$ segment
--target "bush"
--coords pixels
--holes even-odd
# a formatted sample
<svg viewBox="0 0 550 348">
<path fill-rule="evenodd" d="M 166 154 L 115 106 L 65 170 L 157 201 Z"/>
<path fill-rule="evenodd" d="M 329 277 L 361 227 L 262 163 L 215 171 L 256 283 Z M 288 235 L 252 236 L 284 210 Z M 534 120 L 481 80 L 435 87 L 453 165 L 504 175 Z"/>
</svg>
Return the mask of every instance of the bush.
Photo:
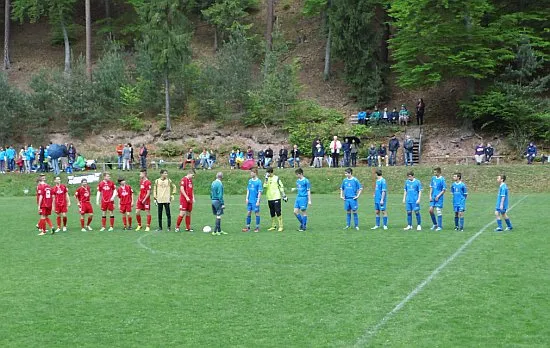
<svg viewBox="0 0 550 348">
<path fill-rule="evenodd" d="M 185 147 L 181 145 L 176 144 L 172 142 L 167 142 L 169 143 L 162 144 L 157 151 L 156 155 L 166 158 L 180 157 L 185 151 Z"/>
</svg>

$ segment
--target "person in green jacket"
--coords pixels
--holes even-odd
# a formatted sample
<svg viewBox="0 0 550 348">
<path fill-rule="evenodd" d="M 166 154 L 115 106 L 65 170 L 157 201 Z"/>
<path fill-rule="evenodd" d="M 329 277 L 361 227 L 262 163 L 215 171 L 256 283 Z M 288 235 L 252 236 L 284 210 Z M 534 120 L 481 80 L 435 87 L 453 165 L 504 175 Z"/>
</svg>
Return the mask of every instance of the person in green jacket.
<svg viewBox="0 0 550 348">
<path fill-rule="evenodd" d="M 76 170 L 85 170 L 86 162 L 85 158 L 79 153 L 78 152 L 76 160 L 73 164 L 73 168 Z"/>
<path fill-rule="evenodd" d="M 281 232 L 283 231 L 283 219 L 281 213 L 281 199 L 286 202 L 288 200 L 284 190 L 284 185 L 280 180 L 278 176 L 274 175 L 272 167 L 268 167 L 266 171 L 266 175 L 264 183 L 264 187 L 266 194 L 272 222 L 271 226 L 267 231 L 274 231 L 277 227 L 277 220 L 278 222 L 278 231 Z"/>
</svg>

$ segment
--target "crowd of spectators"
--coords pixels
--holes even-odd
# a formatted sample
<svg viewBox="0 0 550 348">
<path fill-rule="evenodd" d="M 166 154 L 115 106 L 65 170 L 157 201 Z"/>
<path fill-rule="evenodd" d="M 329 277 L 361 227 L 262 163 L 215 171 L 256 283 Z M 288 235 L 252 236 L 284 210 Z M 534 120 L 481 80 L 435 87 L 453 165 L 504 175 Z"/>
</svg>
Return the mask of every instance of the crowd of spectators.
<svg viewBox="0 0 550 348">
<path fill-rule="evenodd" d="M 357 123 L 363 125 L 376 125 L 391 124 L 407 126 L 412 120 L 412 115 L 407 108 L 405 104 L 402 104 L 399 111 L 394 107 L 391 112 L 386 106 L 381 112 L 376 105 L 373 110 L 370 109 L 359 111 L 357 115 Z M 415 107 L 415 112 L 417 125 L 423 125 L 425 109 L 426 105 L 422 98 L 419 98 Z"/>
</svg>

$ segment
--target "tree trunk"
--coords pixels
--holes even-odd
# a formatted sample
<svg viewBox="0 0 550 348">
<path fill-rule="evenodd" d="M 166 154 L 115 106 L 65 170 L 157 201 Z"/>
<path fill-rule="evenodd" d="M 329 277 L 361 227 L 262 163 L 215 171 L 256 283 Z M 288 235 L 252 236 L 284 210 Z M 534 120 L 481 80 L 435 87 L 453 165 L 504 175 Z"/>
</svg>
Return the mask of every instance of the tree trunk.
<svg viewBox="0 0 550 348">
<path fill-rule="evenodd" d="M 218 31 L 216 27 L 214 29 L 214 52 L 217 52 L 218 50 Z"/>
<path fill-rule="evenodd" d="M 5 70 L 6 70 L 10 69 L 11 65 L 10 58 L 9 46 L 10 34 L 10 22 L 11 4 L 11 0 L 5 0 L 5 22 L 4 45 L 4 62 L 3 66 Z"/>
<path fill-rule="evenodd" d="M 328 0 L 327 5 L 327 9 L 325 13 L 325 25 L 327 25 L 329 29 L 328 31 L 325 52 L 325 62 L 323 76 L 325 81 L 330 79 L 330 74 L 331 52 L 332 30 L 332 28 L 330 24 L 329 12 L 331 5 L 331 0 Z"/>
<path fill-rule="evenodd" d="M 66 74 L 70 74 L 71 72 L 71 57 L 70 44 L 66 27 L 63 20 L 61 21 L 61 25 L 64 41 L 65 54 L 64 63 L 64 73 Z"/>
<path fill-rule="evenodd" d="M 111 1 L 109 0 L 104 0 L 105 10 L 105 18 L 111 18 Z"/>
<path fill-rule="evenodd" d="M 165 131 L 170 133 L 171 129 L 170 110 L 170 83 L 168 75 L 168 70 L 165 75 L 165 106 L 166 122 L 166 126 Z"/>
<path fill-rule="evenodd" d="M 91 38 L 92 34 L 91 27 L 91 17 L 90 0 L 85 0 L 86 33 L 86 66 L 87 76 L 90 81 L 92 80 L 92 67 L 91 56 L 92 42 Z"/>
<path fill-rule="evenodd" d="M 272 37 L 274 17 L 274 0 L 267 0 L 267 18 L 266 39 L 266 48 L 269 52 L 272 48 Z"/>
</svg>

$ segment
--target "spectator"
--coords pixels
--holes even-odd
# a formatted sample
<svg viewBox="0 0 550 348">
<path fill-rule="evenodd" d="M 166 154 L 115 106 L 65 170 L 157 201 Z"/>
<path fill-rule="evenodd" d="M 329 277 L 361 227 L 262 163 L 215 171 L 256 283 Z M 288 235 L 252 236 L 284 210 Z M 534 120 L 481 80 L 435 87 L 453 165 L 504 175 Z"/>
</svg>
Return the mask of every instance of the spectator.
<svg viewBox="0 0 550 348">
<path fill-rule="evenodd" d="M 355 141 L 355 139 L 352 139 L 350 146 L 351 163 L 352 167 L 356 167 L 357 163 L 358 145 Z"/>
<path fill-rule="evenodd" d="M 45 150 L 44 146 L 40 145 L 38 150 L 37 152 L 38 156 L 39 170 L 40 172 L 44 172 L 46 171 L 45 166 Z"/>
<path fill-rule="evenodd" d="M 202 152 L 199 155 L 199 166 L 204 170 L 209 167 L 208 166 L 209 154 L 205 147 Z"/>
<path fill-rule="evenodd" d="M 425 108 L 425 104 L 422 98 L 419 98 L 417 103 L 416 106 L 416 113 L 417 125 L 423 125 L 423 120 Z"/>
<path fill-rule="evenodd" d="M 271 166 L 271 164 L 273 160 L 273 155 L 274 157 L 273 151 L 269 145 L 265 152 L 264 151 L 265 161 L 265 165 L 263 166 L 267 167 Z"/>
<path fill-rule="evenodd" d="M 35 150 L 32 145 L 33 144 L 29 144 L 27 148 L 27 159 L 28 157 L 30 171 L 33 171 L 33 164 L 36 156 L 35 151 Z"/>
<path fill-rule="evenodd" d="M 399 141 L 394 134 L 391 138 L 389 142 L 388 149 L 390 153 L 389 159 L 389 163 L 392 167 L 396 165 L 396 155 L 400 145 Z"/>
<path fill-rule="evenodd" d="M 374 110 L 371 115 L 370 120 L 371 123 L 378 125 L 380 121 L 381 117 L 381 113 L 378 108 L 379 107 L 375 106 Z"/>
<path fill-rule="evenodd" d="M 142 145 L 139 152 L 140 160 L 140 165 L 141 169 L 147 169 L 147 160 L 148 150 L 145 144 L 142 144 Z"/>
<path fill-rule="evenodd" d="M 191 147 L 185 155 L 182 161 L 181 169 L 185 170 L 186 165 L 189 164 L 190 164 L 192 169 L 193 168 L 195 167 L 195 158 L 194 153 L 192 148 Z"/>
<path fill-rule="evenodd" d="M 399 114 L 396 108 L 393 108 L 392 112 L 390 114 L 390 122 L 393 124 L 398 124 Z"/>
<path fill-rule="evenodd" d="M 131 152 L 130 144 L 128 143 L 127 145 L 126 143 L 123 149 L 123 156 L 122 154 L 123 160 L 123 166 L 122 170 L 124 171 L 125 170 L 129 171 L 130 170 Z"/>
<path fill-rule="evenodd" d="M 130 169 L 133 169 L 133 165 L 135 161 L 134 154 L 134 152 L 133 147 L 131 143 L 128 143 L 128 146 L 130 150 L 130 159 L 129 166 L 130 164 Z"/>
<path fill-rule="evenodd" d="M 311 146 L 311 156 L 310 167 L 314 167 L 314 162 L 315 156 L 316 146 L 318 143 L 318 139 L 320 138 L 315 138 L 312 143 Z"/>
<path fill-rule="evenodd" d="M 339 166 L 339 157 L 342 146 L 341 142 L 339 141 L 337 136 L 335 135 L 333 138 L 333 142 L 332 140 L 330 144 L 331 162 L 331 167 L 336 168 Z"/>
<path fill-rule="evenodd" d="M 68 147 L 68 161 L 69 165 L 71 165 L 76 161 L 77 153 L 76 149 L 72 143 L 70 143 Z"/>
<path fill-rule="evenodd" d="M 481 165 L 483 162 L 485 158 L 485 148 L 483 144 L 484 143 L 480 143 L 477 147 L 476 145 L 474 157 L 477 165 Z"/>
<path fill-rule="evenodd" d="M 247 149 L 246 156 L 246 160 L 254 159 L 254 152 L 251 148 L 250 145 Z"/>
<path fill-rule="evenodd" d="M 84 157 L 79 153 L 78 153 L 75 161 L 74 161 L 72 165 L 75 170 L 76 171 L 81 170 L 85 170 L 86 166 L 86 161 Z"/>
<path fill-rule="evenodd" d="M 413 164 L 413 155 L 414 141 L 409 137 L 411 136 L 407 135 L 403 145 L 404 149 L 405 161 L 405 165 L 408 166 L 412 166 Z"/>
<path fill-rule="evenodd" d="M 367 161 L 369 167 L 373 167 L 377 166 L 378 156 L 378 151 L 375 146 L 374 144 L 371 144 L 368 151 Z"/>
<path fill-rule="evenodd" d="M 527 164 L 533 164 L 533 162 L 537 154 L 537 148 L 534 144 L 533 142 L 530 142 L 528 147 L 527 148 L 526 152 L 527 158 Z"/>
<path fill-rule="evenodd" d="M 278 168 L 284 168 L 286 162 L 288 158 L 288 151 L 284 145 L 279 151 Z"/>
<path fill-rule="evenodd" d="M 345 167 L 349 167 L 351 151 L 349 140 L 348 138 L 344 138 L 344 142 L 342 144 L 342 151 L 344 155 L 344 165 Z"/>
<path fill-rule="evenodd" d="M 216 161 L 217 157 L 216 152 L 215 153 L 214 149 L 211 149 L 209 153 L 208 166 L 209 171 L 213 166 Z"/>
<path fill-rule="evenodd" d="M 367 113 L 364 111 L 359 111 L 357 115 L 358 124 L 363 125 L 367 124 L 366 123 L 366 119 Z"/>
<path fill-rule="evenodd" d="M 15 164 L 16 152 L 13 148 L 13 144 L 6 149 L 6 158 L 8 166 L 8 171 L 13 172 L 15 169 Z"/>
<path fill-rule="evenodd" d="M 62 153 L 61 157 L 59 159 L 61 163 L 61 170 L 64 171 L 67 169 L 68 165 L 68 144 L 66 143 L 62 145 L 61 144 Z"/>
<path fill-rule="evenodd" d="M 385 107 L 382 113 L 382 123 L 385 124 L 389 124 L 390 122 L 390 112 L 388 112 L 388 108 L 386 107 Z"/>
<path fill-rule="evenodd" d="M 401 106 L 401 110 L 399 112 L 399 125 L 403 125 L 407 126 L 409 121 L 409 113 L 404 104 Z"/>
<path fill-rule="evenodd" d="M 123 151 L 124 147 L 123 144 L 119 143 L 116 147 L 116 151 L 118 159 L 118 168 L 120 171 L 123 167 Z"/>
<path fill-rule="evenodd" d="M 233 149 L 232 149 L 229 155 L 229 161 L 230 167 L 231 169 L 235 169 L 236 165 L 236 160 L 237 154 L 235 150 Z"/>
<path fill-rule="evenodd" d="M 260 149 L 257 154 L 258 157 L 257 162 L 257 167 L 262 169 L 264 168 L 265 158 L 265 153 L 264 151 Z"/>
<path fill-rule="evenodd" d="M 316 146 L 314 154 L 313 153 L 314 159 L 314 167 L 317 168 L 321 168 L 322 166 L 322 164 L 325 153 L 324 149 L 319 140 Z"/>
<path fill-rule="evenodd" d="M 0 172 L 1 174 L 5 174 L 6 164 L 6 153 L 3 147 L 0 146 Z"/>
<path fill-rule="evenodd" d="M 236 164 L 238 169 L 240 169 L 241 164 L 245 161 L 243 152 L 239 149 L 237 149 L 236 154 Z"/>
<path fill-rule="evenodd" d="M 15 162 L 15 163 L 20 174 L 24 172 L 25 161 L 24 159 L 20 154 Z"/>
<path fill-rule="evenodd" d="M 21 165 L 20 168 L 20 172 L 23 172 L 30 173 L 30 163 L 28 158 L 27 149 L 26 147 L 22 147 L 19 153 L 19 160 L 23 162 L 23 170 L 21 170 Z"/>
<path fill-rule="evenodd" d="M 487 164 L 491 162 L 491 158 L 492 158 L 494 154 L 494 150 L 491 144 L 489 143 L 487 143 L 487 145 L 485 148 L 485 163 L 487 163 Z"/>
<path fill-rule="evenodd" d="M 388 166 L 388 161 L 389 159 L 387 151 L 385 144 L 380 144 L 380 146 L 378 150 L 378 166 L 382 166 L 382 163 L 385 162 L 385 165 Z"/>
<path fill-rule="evenodd" d="M 300 150 L 299 150 L 297 145 L 295 144 L 292 149 L 290 154 L 290 158 L 288 160 L 290 168 L 291 167 L 295 168 L 296 166 L 299 167 L 300 167 Z"/>
</svg>

